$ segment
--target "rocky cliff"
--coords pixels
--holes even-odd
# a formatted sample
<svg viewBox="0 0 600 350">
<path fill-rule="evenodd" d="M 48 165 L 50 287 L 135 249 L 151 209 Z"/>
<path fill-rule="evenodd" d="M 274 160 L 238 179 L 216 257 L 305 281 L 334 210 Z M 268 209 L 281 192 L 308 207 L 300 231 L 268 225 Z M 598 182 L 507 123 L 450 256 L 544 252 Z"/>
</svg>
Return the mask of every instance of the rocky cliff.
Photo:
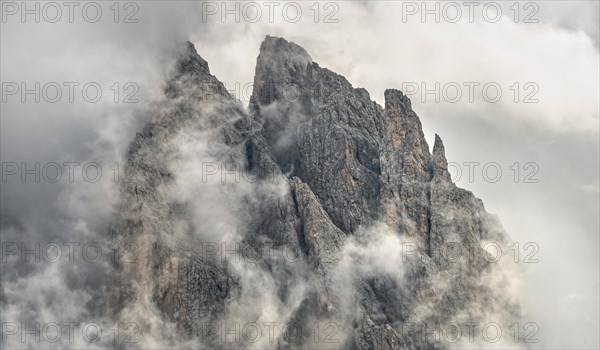
<svg viewBox="0 0 600 350">
<path fill-rule="evenodd" d="M 432 153 L 409 99 L 397 90 L 386 90 L 384 108 L 371 100 L 368 91 L 353 87 L 345 78 L 317 64 L 303 48 L 284 39 L 268 36 L 262 43 L 256 66 L 253 94 L 247 110 L 228 93 L 190 43 L 180 47 L 174 75 L 166 85 L 164 100 L 157 105 L 152 118 L 131 144 L 119 224 L 115 232 L 115 245 L 131 252 L 135 259 L 120 261 L 114 292 L 119 317 L 140 323 L 162 347 L 183 344 L 211 348 L 302 348 L 413 349 L 453 347 L 455 343 L 432 335 L 431 329 L 444 329 L 445 325 L 469 322 L 510 324 L 519 320 L 519 307 L 503 281 L 503 268 L 488 257 L 481 244 L 492 241 L 501 246 L 508 241 L 497 219 L 486 212 L 480 199 L 451 183 L 443 142 L 437 134 Z"/>
</svg>

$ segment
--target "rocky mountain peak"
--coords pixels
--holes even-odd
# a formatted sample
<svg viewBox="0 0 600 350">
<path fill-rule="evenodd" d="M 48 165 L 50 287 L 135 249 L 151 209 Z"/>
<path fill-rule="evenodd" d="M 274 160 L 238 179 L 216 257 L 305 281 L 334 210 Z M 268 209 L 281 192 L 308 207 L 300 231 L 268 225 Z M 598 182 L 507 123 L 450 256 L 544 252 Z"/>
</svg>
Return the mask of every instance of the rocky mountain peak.
<svg viewBox="0 0 600 350">
<path fill-rule="evenodd" d="M 261 44 L 259 54 L 257 58 L 254 79 L 254 89 L 251 100 L 251 105 L 253 100 L 263 105 L 267 105 L 276 100 L 281 99 L 292 99 L 298 91 L 301 83 L 304 79 L 308 65 L 312 63 L 312 59 L 308 53 L 301 47 L 282 38 L 270 36 L 267 36 Z"/>
<path fill-rule="evenodd" d="M 432 155 L 434 178 L 436 177 L 447 181 L 451 181 L 451 176 L 448 170 L 448 163 L 445 154 L 445 148 L 441 138 L 440 138 L 438 134 L 435 134 L 435 140 Z"/>
<path fill-rule="evenodd" d="M 384 93 L 385 105 L 385 110 L 394 110 L 398 111 L 399 115 L 405 116 L 409 115 L 412 111 L 412 107 L 410 99 L 402 93 L 402 91 L 395 89 L 386 89 Z"/>
<path fill-rule="evenodd" d="M 393 89 L 389 89 L 385 91 L 384 137 L 385 141 L 384 149 L 387 148 L 389 161 L 395 163 L 393 167 L 402 178 L 406 181 L 416 180 L 421 181 L 428 181 L 431 177 L 431 157 L 427 143 L 422 129 L 422 125 L 419 117 L 412 109 L 410 99 L 400 91 Z"/>
<path fill-rule="evenodd" d="M 259 64 L 262 61 L 277 63 L 283 63 L 301 66 L 306 66 L 307 64 L 312 62 L 312 58 L 305 49 L 298 45 L 283 38 L 267 35 L 261 44 L 258 59 Z"/>
<path fill-rule="evenodd" d="M 179 44 L 176 50 L 176 56 L 177 60 L 176 65 L 176 73 L 183 74 L 187 73 L 192 74 L 211 74 L 208 66 L 208 62 L 201 57 L 198 53 L 193 43 L 186 41 L 185 43 Z"/>
<path fill-rule="evenodd" d="M 132 317 L 125 311 L 141 309 L 176 325 L 179 335 L 192 338 L 202 335 L 202 324 L 228 322 L 293 322 L 306 329 L 316 322 L 334 321 L 340 328 L 339 348 L 359 349 L 417 349 L 445 347 L 428 338 L 426 329 L 464 317 L 473 322 L 518 321 L 518 308 L 503 289 L 481 279 L 497 267 L 479 260 L 466 264 L 451 264 L 444 253 L 450 242 L 461 256 L 471 256 L 483 237 L 505 237 L 501 227 L 472 193 L 445 182 L 450 180 L 444 146 L 437 134 L 431 154 L 420 121 L 409 100 L 400 90 L 385 90 L 385 109 L 370 99 L 366 90 L 354 88 L 344 77 L 318 65 L 303 48 L 282 38 L 267 36 L 261 45 L 256 67 L 254 89 L 248 112 L 243 109 L 211 72 L 190 42 L 178 49 L 175 74 L 168 84 L 165 99 L 130 149 L 127 165 L 137 182 L 123 186 L 118 236 L 134 240 L 141 248 L 141 264 L 123 264 L 118 291 L 124 305 L 122 315 Z M 267 247 L 298 255 L 291 265 L 286 259 L 266 259 L 243 265 L 201 256 L 202 243 L 222 239 L 215 246 L 231 247 L 240 243 L 257 255 Z M 197 170 L 205 163 L 238 165 L 237 172 L 254 175 L 255 181 L 225 181 L 199 182 Z M 379 258 L 383 252 L 402 251 L 404 238 L 417 242 L 419 259 L 401 263 Z M 274 344 L 221 343 L 217 337 L 208 339 L 207 348 L 270 347 Z M 276 348 L 321 348 L 304 337 L 294 344 L 279 336 Z M 486 320 L 481 310 L 502 310 L 497 319 Z M 427 327 L 413 332 L 406 322 L 427 322 Z M 282 319 L 262 318 L 265 310 L 271 310 Z"/>
</svg>

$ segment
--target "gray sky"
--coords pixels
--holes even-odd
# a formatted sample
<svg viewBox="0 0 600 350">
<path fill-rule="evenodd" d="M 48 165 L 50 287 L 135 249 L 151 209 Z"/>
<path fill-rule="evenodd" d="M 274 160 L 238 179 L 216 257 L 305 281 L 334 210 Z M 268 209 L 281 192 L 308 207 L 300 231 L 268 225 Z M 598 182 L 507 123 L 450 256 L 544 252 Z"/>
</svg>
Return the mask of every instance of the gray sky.
<svg viewBox="0 0 600 350">
<path fill-rule="evenodd" d="M 478 2 L 471 22 L 467 8 L 459 1 L 460 17 L 455 7 L 440 2 L 440 23 L 430 14 L 422 22 L 420 2 L 320 2 L 318 15 L 312 2 L 301 2 L 302 14 L 297 16 L 295 4 L 277 3 L 271 19 L 266 4 L 242 6 L 238 23 L 231 13 L 222 21 L 220 3 L 148 1 L 119 10 L 116 24 L 111 2 L 98 2 L 103 14 L 96 23 L 90 23 L 80 14 L 83 3 L 75 9 L 72 24 L 66 7 L 57 23 L 49 23 L 56 9 L 41 7 L 40 24 L 29 14 L 22 22 L 20 10 L 2 0 L 1 52 L 3 97 L 9 86 L 53 82 L 61 86 L 63 95 L 57 104 L 43 101 L 54 96 L 50 85 L 38 104 L 31 95 L 7 95 L 1 106 L 1 162 L 33 163 L 98 162 L 104 171 L 100 182 L 88 183 L 78 174 L 72 184 L 63 177 L 57 183 L 21 181 L 14 174 L 3 184 L 0 197 L 2 241 L 21 239 L 48 241 L 100 240 L 118 201 L 110 164 L 121 163 L 128 144 L 145 120 L 151 102 L 158 98 L 171 64 L 169 53 L 177 41 L 191 40 L 212 70 L 246 104 L 260 43 L 266 34 L 282 36 L 303 46 L 317 63 L 345 76 L 355 87 L 365 87 L 377 102 L 382 103 L 385 88 L 418 87 L 420 91 L 411 96 L 413 107 L 420 116 L 431 147 L 436 132 L 444 139 L 448 160 L 461 165 L 463 175 L 457 183 L 482 198 L 488 210 L 498 215 L 512 239 L 522 245 L 530 241 L 539 245 L 538 264 L 528 264 L 521 284 L 523 318 L 540 324 L 539 347 L 597 348 L 600 344 L 598 337 L 599 291 L 599 175 L 599 3 L 595 1 L 561 1 L 502 3 L 502 16 L 495 16 L 495 3 Z M 2 265 L 3 301 L 19 299 L 14 305 L 34 305 L 40 315 L 66 309 L 76 317 L 78 312 L 72 300 L 82 303 L 89 299 L 93 284 L 90 272 L 104 268 L 98 265 L 81 270 L 71 267 L 16 265 Z M 43 293 L 66 293 L 73 298 L 52 303 L 40 302 L 34 294 L 15 291 L 38 286 Z M 81 96 L 83 85 L 95 81 L 102 88 L 102 98 L 93 104 Z M 503 170 L 501 179 L 494 183 L 485 180 L 481 172 L 485 164 L 495 162 Z M 38 272 L 53 273 L 57 280 L 71 281 L 65 286 L 60 283 L 41 284 Z M 465 162 L 481 162 L 471 183 Z M 422 95 L 422 88 L 433 89 L 440 83 L 440 101 L 436 103 L 434 94 Z M 68 102 L 66 82 L 76 82 L 74 102 Z M 15 315 L 19 307 L 4 307 L 3 318 Z M 494 88 L 499 86 L 503 94 L 495 104 L 487 100 L 495 98 Z M 455 103 L 447 102 L 455 97 L 458 85 L 463 96 Z M 469 83 L 475 84 L 473 102 L 469 102 Z M 138 103 L 122 103 L 131 92 Z M 537 171 L 532 177 L 537 183 L 524 182 L 537 165 Z M 510 166 L 519 162 L 517 181 Z M 482 89 L 487 83 L 493 88 L 483 97 Z M 114 84 L 118 83 L 118 103 L 114 101 Z M 139 22 L 123 24 L 127 16 Z M 257 7 L 263 15 L 255 22 Z M 80 285 L 72 281 L 88 276 Z"/>
</svg>

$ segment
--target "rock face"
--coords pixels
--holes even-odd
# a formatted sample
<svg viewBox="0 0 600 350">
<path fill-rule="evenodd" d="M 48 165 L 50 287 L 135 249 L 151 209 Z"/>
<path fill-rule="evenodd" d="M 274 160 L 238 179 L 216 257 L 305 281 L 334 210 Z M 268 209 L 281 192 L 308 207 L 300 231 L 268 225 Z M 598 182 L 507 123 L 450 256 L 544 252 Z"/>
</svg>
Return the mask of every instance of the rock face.
<svg viewBox="0 0 600 350">
<path fill-rule="evenodd" d="M 345 78 L 316 64 L 304 49 L 284 39 L 268 36 L 261 46 L 256 68 L 253 94 L 247 112 L 210 72 L 207 64 L 189 42 L 179 50 L 175 74 L 165 87 L 165 100 L 157 106 L 152 119 L 131 145 L 121 213 L 115 235 L 115 246 L 133 250 L 134 260 L 121 259 L 115 285 L 116 311 L 122 318 L 135 318 L 154 334 L 173 326 L 178 337 L 161 339 L 169 347 L 182 341 L 209 348 L 355 348 L 359 349 L 448 348 L 454 343 L 431 335 L 431 329 L 453 322 L 518 322 L 518 304 L 498 280 L 502 268 L 490 260 L 480 245 L 488 240 L 503 244 L 508 241 L 498 222 L 471 192 L 458 188 L 451 182 L 443 143 L 437 134 L 431 154 L 417 114 L 412 110 L 410 100 L 398 90 L 386 90 L 384 108 L 371 100 L 366 89 L 354 88 Z M 276 331 L 269 333 L 266 324 L 295 324 L 300 332 Z M 249 322 L 263 328 L 260 340 L 243 332 Z M 386 260 L 386 253 L 403 258 Z M 386 239 L 393 243 L 376 245 Z M 160 319 L 158 326 L 149 319 Z"/>
</svg>

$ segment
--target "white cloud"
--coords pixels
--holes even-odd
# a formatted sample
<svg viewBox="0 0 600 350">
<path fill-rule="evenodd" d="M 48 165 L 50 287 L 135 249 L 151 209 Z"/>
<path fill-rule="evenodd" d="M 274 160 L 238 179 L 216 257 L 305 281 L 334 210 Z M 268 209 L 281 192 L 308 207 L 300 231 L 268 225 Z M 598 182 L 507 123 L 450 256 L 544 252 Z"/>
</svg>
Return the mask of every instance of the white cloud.
<svg viewBox="0 0 600 350">
<path fill-rule="evenodd" d="M 303 16 L 298 23 L 283 22 L 280 11 L 273 23 L 223 23 L 214 16 L 203 24 L 201 2 L 140 2 L 139 23 L 127 25 L 109 22 L 70 24 L 2 23 L 2 81 L 99 81 L 106 90 L 114 80 L 138 82 L 142 103 L 130 106 L 116 105 L 109 100 L 98 103 L 21 104 L 17 99 L 2 104 L 2 161 L 102 161 L 108 164 L 122 159 L 129 141 L 147 116 L 139 112 L 160 93 L 161 84 L 170 65 L 167 54 L 174 41 L 192 40 L 215 74 L 231 88 L 251 82 L 260 43 L 266 34 L 282 36 L 303 46 L 319 64 L 345 76 L 355 86 L 365 87 L 380 104 L 386 88 L 402 88 L 402 82 L 425 82 L 431 88 L 434 83 L 497 82 L 503 89 L 502 99 L 494 105 L 479 98 L 470 103 L 445 103 L 419 102 L 419 97 L 412 97 L 413 106 L 422 119 L 427 136 L 440 133 L 445 142 L 449 161 L 496 161 L 502 164 L 506 177 L 498 184 L 462 181 L 458 184 L 474 191 L 498 215 L 514 240 L 539 242 L 543 260 L 532 268 L 531 277 L 523 286 L 531 291 L 523 295 L 523 308 L 527 317 L 542 321 L 541 346 L 566 347 L 599 347 L 597 290 L 598 276 L 598 179 L 599 67 L 597 2 L 539 2 L 541 24 L 513 23 L 508 15 L 497 23 L 461 21 L 457 23 L 401 23 L 401 4 L 388 1 L 362 2 L 338 1 L 337 23 L 322 23 L 328 11 L 321 6 L 319 23 L 314 23 L 311 3 L 303 3 Z M 84 222 L 94 234 L 103 234 L 102 228 L 116 199 L 110 195 L 106 202 L 95 200 L 115 189 L 104 183 L 94 187 L 89 184 L 67 186 L 2 185 L 2 215 L 20 213 L 19 220 L 36 227 L 27 235 L 72 238 L 76 230 L 66 229 L 57 222 Z M 506 168 L 515 162 L 536 161 L 540 166 L 540 184 L 523 186 L 506 181 L 512 174 Z M 535 82 L 539 87 L 539 104 L 513 103 L 512 83 Z M 85 302 L 85 291 L 73 292 L 72 299 Z M 33 281 L 20 281 L 19 287 L 34 289 Z M 49 281 L 46 290 L 60 290 L 55 282 Z M 3 234 L 21 234 L 11 226 Z M 21 296 L 11 289 L 6 295 L 17 299 Z M 548 304 L 561 304 L 551 311 Z M 572 323 L 583 318 L 590 322 Z"/>
</svg>

